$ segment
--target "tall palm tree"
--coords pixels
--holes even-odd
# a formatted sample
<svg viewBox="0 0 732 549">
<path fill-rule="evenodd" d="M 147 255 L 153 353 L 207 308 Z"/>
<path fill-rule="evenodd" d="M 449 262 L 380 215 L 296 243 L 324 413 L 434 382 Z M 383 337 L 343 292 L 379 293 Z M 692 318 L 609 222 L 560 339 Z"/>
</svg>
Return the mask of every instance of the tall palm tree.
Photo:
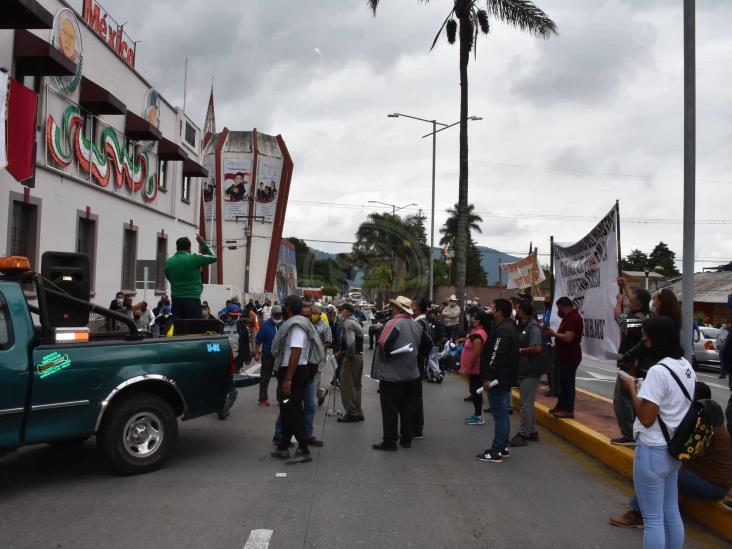
<svg viewBox="0 0 732 549">
<path fill-rule="evenodd" d="M 449 245 L 454 246 L 458 232 L 457 230 L 458 222 L 458 206 L 456 203 L 455 206 L 447 209 L 448 217 L 440 232 L 443 235 L 438 243 L 443 246 Z M 484 220 L 474 210 L 474 204 L 468 204 L 467 209 L 467 225 L 469 234 L 466 240 L 471 241 L 471 232 L 483 233 L 479 225 Z"/>
<path fill-rule="evenodd" d="M 491 17 L 513 26 L 535 37 L 548 38 L 557 32 L 555 23 L 539 8 L 531 0 L 486 0 L 486 9 L 478 9 L 479 0 L 452 0 L 452 7 L 434 39 L 432 49 L 444 30 L 449 44 L 454 44 L 459 38 L 460 96 L 460 135 L 458 217 L 455 260 L 456 274 L 456 294 L 462 306 L 465 292 L 468 210 L 468 64 L 471 51 L 477 53 L 477 40 L 479 33 L 488 34 Z M 367 0 L 369 6 L 375 14 L 381 0 Z M 430 0 L 418 0 L 425 3 Z"/>
</svg>

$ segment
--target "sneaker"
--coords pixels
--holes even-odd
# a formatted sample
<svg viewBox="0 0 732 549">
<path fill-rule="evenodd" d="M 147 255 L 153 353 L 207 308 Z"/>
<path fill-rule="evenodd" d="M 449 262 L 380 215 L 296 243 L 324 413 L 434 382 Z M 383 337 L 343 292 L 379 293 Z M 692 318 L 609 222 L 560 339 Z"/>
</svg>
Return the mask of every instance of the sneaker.
<svg viewBox="0 0 732 549">
<path fill-rule="evenodd" d="M 632 510 L 630 510 L 619 516 L 609 518 L 609 523 L 612 525 L 624 528 L 642 528 L 644 525 L 643 519 L 641 515 Z"/>
<path fill-rule="evenodd" d="M 509 440 L 509 447 L 520 447 L 528 445 L 528 438 L 522 435 L 517 433 L 513 438 Z"/>
<path fill-rule="evenodd" d="M 286 462 L 287 465 L 291 465 L 295 464 L 311 462 L 312 458 L 311 454 L 307 451 L 300 448 L 298 448 L 295 453 L 294 457 Z"/>
<path fill-rule="evenodd" d="M 397 450 L 397 446 L 395 443 L 389 444 L 383 442 L 378 444 L 373 444 L 372 447 L 374 450 L 389 451 L 395 451 Z"/>
<path fill-rule="evenodd" d="M 534 432 L 529 435 L 528 440 L 534 442 L 539 442 L 540 439 L 539 438 L 538 432 Z"/>
<path fill-rule="evenodd" d="M 400 440 L 399 445 L 403 447 L 404 448 L 411 448 L 411 441 L 405 440 Z"/>
<path fill-rule="evenodd" d="M 507 458 L 509 458 L 511 456 L 510 452 L 507 448 L 499 452 L 500 457 L 504 459 Z"/>
<path fill-rule="evenodd" d="M 424 439 L 424 434 L 422 433 L 417 433 L 411 438 L 416 439 L 420 439 L 418 440 Z"/>
<path fill-rule="evenodd" d="M 258 400 L 258 405 L 261 406 L 270 406 L 270 403 L 267 401 L 269 400 L 260 400 L 259 402 Z"/>
<path fill-rule="evenodd" d="M 472 416 L 468 418 L 465 421 L 467 425 L 484 425 L 485 423 L 485 419 L 481 416 Z"/>
<path fill-rule="evenodd" d="M 614 445 L 627 446 L 632 447 L 636 446 L 636 442 L 633 438 L 623 435 L 621 435 L 610 439 L 610 443 Z"/>
<path fill-rule="evenodd" d="M 276 449 L 270 453 L 271 457 L 274 457 L 280 459 L 284 459 L 286 460 L 290 458 L 290 454 L 288 450 L 282 450 Z"/>
<path fill-rule="evenodd" d="M 309 446 L 318 447 L 322 447 L 324 444 L 322 440 L 318 439 L 314 436 L 309 438 L 306 441 L 308 445 Z"/>
<path fill-rule="evenodd" d="M 498 463 L 502 463 L 503 460 L 501 454 L 499 453 L 495 455 L 488 451 L 486 452 L 482 452 L 476 455 L 476 459 L 480 461 L 487 462 Z"/>
</svg>

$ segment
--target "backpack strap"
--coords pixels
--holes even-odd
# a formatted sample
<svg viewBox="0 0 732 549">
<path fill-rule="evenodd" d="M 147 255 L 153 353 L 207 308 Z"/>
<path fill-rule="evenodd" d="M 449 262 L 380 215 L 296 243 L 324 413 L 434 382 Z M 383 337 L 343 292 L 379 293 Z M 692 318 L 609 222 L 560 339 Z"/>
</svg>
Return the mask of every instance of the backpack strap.
<svg viewBox="0 0 732 549">
<path fill-rule="evenodd" d="M 661 362 L 657 365 L 663 366 L 667 370 L 678 385 L 687 399 L 693 404 L 693 401 L 684 385 L 678 377 L 667 365 Z M 669 443 L 671 439 L 667 427 L 661 418 L 660 413 L 657 417 L 657 420 L 666 441 Z"/>
</svg>

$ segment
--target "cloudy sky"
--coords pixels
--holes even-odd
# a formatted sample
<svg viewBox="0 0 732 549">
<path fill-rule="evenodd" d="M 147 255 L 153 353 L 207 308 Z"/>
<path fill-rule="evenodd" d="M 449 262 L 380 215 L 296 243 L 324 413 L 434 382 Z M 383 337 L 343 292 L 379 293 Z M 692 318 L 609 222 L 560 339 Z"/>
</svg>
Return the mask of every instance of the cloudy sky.
<svg viewBox="0 0 732 549">
<path fill-rule="evenodd" d="M 182 104 L 184 58 L 189 57 L 188 112 L 202 125 L 213 75 L 217 126 L 283 135 L 296 164 L 284 234 L 321 240 L 352 241 L 354 231 L 372 209 L 369 199 L 402 205 L 414 202 L 429 216 L 431 141 L 420 137 L 430 129 L 420 122 L 385 117 L 395 111 L 450 123 L 459 117 L 458 50 L 442 40 L 431 53 L 428 47 L 452 2 L 437 0 L 425 4 L 410 0 L 386 0 L 375 18 L 362 0 L 156 0 L 131 0 L 106 4 L 140 44 L 136 67 L 174 104 Z M 562 243 L 578 240 L 619 198 L 621 205 L 623 251 L 638 247 L 647 252 L 661 239 L 682 256 L 683 101 L 682 0 L 539 0 L 539 4 L 557 22 L 561 35 L 548 41 L 536 40 L 494 21 L 470 66 L 470 113 L 484 118 L 470 124 L 470 200 L 484 219 L 478 243 L 509 252 L 522 252 L 532 240 L 546 253 L 550 234 Z M 732 1 L 698 0 L 697 5 L 698 155 L 697 210 L 697 268 L 732 260 L 732 102 L 730 98 L 732 51 Z M 438 136 L 436 227 L 444 223 L 445 209 L 457 199 L 458 133 L 456 128 Z M 348 245 L 313 243 L 313 247 L 340 252 Z"/>
</svg>

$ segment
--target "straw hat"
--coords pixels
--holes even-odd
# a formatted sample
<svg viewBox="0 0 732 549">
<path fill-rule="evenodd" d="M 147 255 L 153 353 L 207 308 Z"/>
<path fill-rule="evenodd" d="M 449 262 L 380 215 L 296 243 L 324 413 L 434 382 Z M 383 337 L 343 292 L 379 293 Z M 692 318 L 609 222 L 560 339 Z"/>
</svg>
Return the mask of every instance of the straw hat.
<svg viewBox="0 0 732 549">
<path fill-rule="evenodd" d="M 398 307 L 408 314 L 412 315 L 414 314 L 411 308 L 412 304 L 412 300 L 406 297 L 402 296 L 398 296 L 398 297 L 389 301 L 392 304 Z"/>
<path fill-rule="evenodd" d="M 457 298 L 455 294 L 453 294 L 449 297 L 449 301 L 457 301 Z"/>
</svg>

